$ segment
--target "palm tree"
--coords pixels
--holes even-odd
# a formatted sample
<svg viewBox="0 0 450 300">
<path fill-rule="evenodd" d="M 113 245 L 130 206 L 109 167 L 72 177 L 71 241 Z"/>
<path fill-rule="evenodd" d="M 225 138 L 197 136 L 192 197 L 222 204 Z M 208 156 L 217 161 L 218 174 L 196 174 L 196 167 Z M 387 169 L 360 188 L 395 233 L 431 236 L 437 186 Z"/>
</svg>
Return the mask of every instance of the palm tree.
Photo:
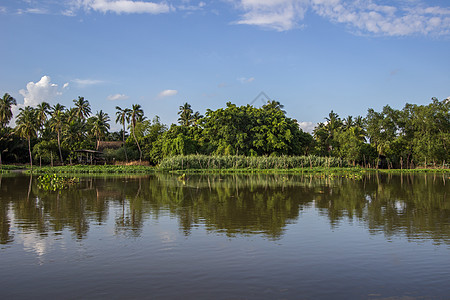
<svg viewBox="0 0 450 300">
<path fill-rule="evenodd" d="M 107 133 L 110 128 L 109 122 L 110 118 L 107 113 L 104 113 L 101 109 L 96 115 L 90 118 L 90 122 L 91 128 L 90 130 L 92 134 L 96 137 L 97 145 L 96 150 L 98 150 L 99 143 L 101 138 L 102 137 L 106 136 Z"/>
<path fill-rule="evenodd" d="M 83 120 L 87 118 L 90 115 L 91 111 L 90 105 L 89 102 L 82 97 L 79 96 L 77 101 L 75 98 L 73 101 L 75 104 L 75 108 L 74 113 L 76 118 L 79 119 Z"/>
<path fill-rule="evenodd" d="M 267 104 L 264 105 L 263 108 L 268 109 L 275 109 L 275 110 L 283 112 L 285 114 L 287 113 L 283 110 L 284 106 L 279 101 L 273 100 L 269 101 L 268 99 Z"/>
<path fill-rule="evenodd" d="M 29 106 L 26 106 L 25 109 L 21 108 L 16 122 L 17 123 L 16 130 L 19 136 L 23 138 L 27 138 L 29 151 L 30 163 L 32 169 L 32 163 L 31 142 L 31 138 L 36 136 L 38 131 L 39 125 L 37 121 L 37 114 L 36 110 Z"/>
<path fill-rule="evenodd" d="M 64 111 L 65 107 L 58 103 L 53 107 L 52 112 L 52 117 L 50 121 L 50 126 L 57 134 L 57 139 L 60 158 L 61 163 L 63 163 L 63 161 L 61 149 L 61 144 L 60 140 L 62 129 L 64 128 L 65 122 L 65 116 Z"/>
<path fill-rule="evenodd" d="M 7 125 L 5 124 L 8 124 L 12 117 L 13 116 L 11 106 L 13 105 L 17 105 L 16 99 L 11 96 L 7 93 L 5 93 L 3 97 L 0 100 L 0 126 L 3 127 Z"/>
<path fill-rule="evenodd" d="M 117 109 L 116 116 L 116 123 L 119 123 L 123 125 L 123 129 L 122 133 L 123 143 L 125 154 L 126 162 L 128 162 L 127 154 L 126 150 L 125 139 L 126 130 L 125 125 L 130 121 L 129 118 L 130 109 L 129 108 L 125 108 L 123 109 L 118 106 L 116 106 L 116 111 Z"/>
<path fill-rule="evenodd" d="M 45 102 L 41 102 L 43 103 L 38 104 L 36 109 L 37 115 L 37 119 L 39 127 L 39 130 L 41 130 L 47 120 L 47 116 L 50 112 L 51 107 L 49 103 Z"/>
<path fill-rule="evenodd" d="M 353 120 L 353 118 L 350 114 L 348 117 L 344 119 L 343 124 L 343 129 L 346 130 L 347 130 L 354 126 L 355 124 Z"/>
<path fill-rule="evenodd" d="M 184 105 L 180 106 L 179 105 L 179 110 L 178 115 L 180 116 L 178 119 L 179 124 L 183 126 L 190 126 L 193 120 L 193 111 L 190 104 L 186 102 Z"/>
<path fill-rule="evenodd" d="M 141 105 L 137 104 L 133 104 L 131 109 L 129 110 L 128 115 L 128 119 L 131 123 L 133 136 L 137 145 L 140 155 L 140 163 L 142 159 L 142 152 L 136 137 L 135 132 L 135 127 L 137 122 L 140 122 L 144 120 L 144 113 L 141 107 Z"/>
<path fill-rule="evenodd" d="M 194 113 L 193 118 L 193 123 L 195 126 L 199 125 L 200 121 L 203 117 L 203 115 L 201 115 L 198 111 Z"/>
</svg>

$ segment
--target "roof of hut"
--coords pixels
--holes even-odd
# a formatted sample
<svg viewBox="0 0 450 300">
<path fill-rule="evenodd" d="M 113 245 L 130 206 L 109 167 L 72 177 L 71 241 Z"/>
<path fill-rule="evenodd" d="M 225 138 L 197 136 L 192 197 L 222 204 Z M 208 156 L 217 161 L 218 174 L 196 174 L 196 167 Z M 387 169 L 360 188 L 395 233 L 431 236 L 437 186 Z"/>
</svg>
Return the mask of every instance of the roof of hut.
<svg viewBox="0 0 450 300">
<path fill-rule="evenodd" d="M 117 149 L 121 147 L 123 143 L 122 141 L 98 141 L 97 144 L 97 149 L 102 152 L 106 149 Z"/>
</svg>

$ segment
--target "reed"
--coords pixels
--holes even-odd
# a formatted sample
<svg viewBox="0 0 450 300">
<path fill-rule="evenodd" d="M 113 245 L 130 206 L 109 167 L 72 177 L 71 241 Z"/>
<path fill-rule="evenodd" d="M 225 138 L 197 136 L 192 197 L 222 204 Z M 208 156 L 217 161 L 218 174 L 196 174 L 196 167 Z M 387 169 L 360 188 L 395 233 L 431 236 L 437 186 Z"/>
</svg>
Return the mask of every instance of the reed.
<svg viewBox="0 0 450 300">
<path fill-rule="evenodd" d="M 348 163 L 341 159 L 332 157 L 304 156 L 259 156 L 255 157 L 249 156 L 219 156 L 197 155 L 188 155 L 184 156 L 174 156 L 163 159 L 160 163 L 159 168 L 165 170 L 182 170 L 197 169 L 201 170 L 206 169 L 214 170 L 223 169 L 247 169 L 260 170 L 279 169 L 283 170 L 294 169 L 315 168 L 319 167 L 323 168 L 350 167 Z"/>
</svg>

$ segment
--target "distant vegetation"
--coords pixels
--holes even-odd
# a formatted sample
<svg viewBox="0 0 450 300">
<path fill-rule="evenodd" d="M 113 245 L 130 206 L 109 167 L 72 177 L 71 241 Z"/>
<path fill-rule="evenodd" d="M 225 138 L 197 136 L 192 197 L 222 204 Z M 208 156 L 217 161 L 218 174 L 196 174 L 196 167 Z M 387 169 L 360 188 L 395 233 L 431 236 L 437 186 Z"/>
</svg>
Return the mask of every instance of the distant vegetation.
<svg viewBox="0 0 450 300">
<path fill-rule="evenodd" d="M 369 109 L 366 116 L 348 117 L 342 118 L 333 111 L 314 130 L 312 134 L 304 132 L 299 128 L 297 120 L 287 117 L 282 105 L 276 101 L 270 101 L 259 108 L 250 105 L 240 106 L 228 102 L 225 108 L 207 110 L 204 116 L 197 112 L 187 103 L 179 107 L 178 124 L 164 125 L 156 115 L 152 121 L 146 117 L 140 105 L 135 104 L 128 108 L 116 107 L 115 122 L 123 126 L 120 132 L 110 132 L 111 117 L 101 110 L 92 115 L 89 101 L 82 97 L 73 100 L 75 106 L 67 108 L 60 104 L 51 106 L 44 101 L 36 107 L 21 108 L 16 118 L 16 128 L 7 126 L 12 118 L 12 106 L 17 105 L 16 100 L 7 93 L 0 100 L 0 164 L 12 164 L 23 163 L 45 165 L 68 165 L 77 164 L 80 158 L 79 149 L 98 150 L 99 141 L 123 141 L 123 147 L 104 150 L 105 163 L 141 161 L 168 169 L 187 164 L 201 168 L 235 167 L 264 169 L 269 168 L 291 168 L 323 166 L 334 167 L 352 166 L 375 167 L 382 163 L 389 168 L 441 167 L 448 166 L 450 159 L 450 103 L 448 99 L 440 101 L 434 97 L 428 105 L 406 104 L 402 110 L 396 110 L 387 105 L 379 112 Z"/>
</svg>

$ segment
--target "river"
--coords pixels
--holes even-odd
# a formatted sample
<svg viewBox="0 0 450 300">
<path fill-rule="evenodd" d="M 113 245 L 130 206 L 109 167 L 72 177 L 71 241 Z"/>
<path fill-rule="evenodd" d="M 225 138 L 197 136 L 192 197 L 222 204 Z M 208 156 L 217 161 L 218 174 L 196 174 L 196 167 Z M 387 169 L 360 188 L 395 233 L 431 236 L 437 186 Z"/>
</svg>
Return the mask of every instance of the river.
<svg viewBox="0 0 450 300">
<path fill-rule="evenodd" d="M 143 176 L 115 176 L 81 177 L 81 181 L 68 189 L 55 192 L 39 189 L 35 176 L 0 174 L 0 294 L 3 299 L 295 299 L 450 299 L 450 179 L 448 174 L 409 175 L 368 174 L 357 178 L 288 175 L 193 175 L 183 178 L 170 174 L 158 174 Z"/>
</svg>

